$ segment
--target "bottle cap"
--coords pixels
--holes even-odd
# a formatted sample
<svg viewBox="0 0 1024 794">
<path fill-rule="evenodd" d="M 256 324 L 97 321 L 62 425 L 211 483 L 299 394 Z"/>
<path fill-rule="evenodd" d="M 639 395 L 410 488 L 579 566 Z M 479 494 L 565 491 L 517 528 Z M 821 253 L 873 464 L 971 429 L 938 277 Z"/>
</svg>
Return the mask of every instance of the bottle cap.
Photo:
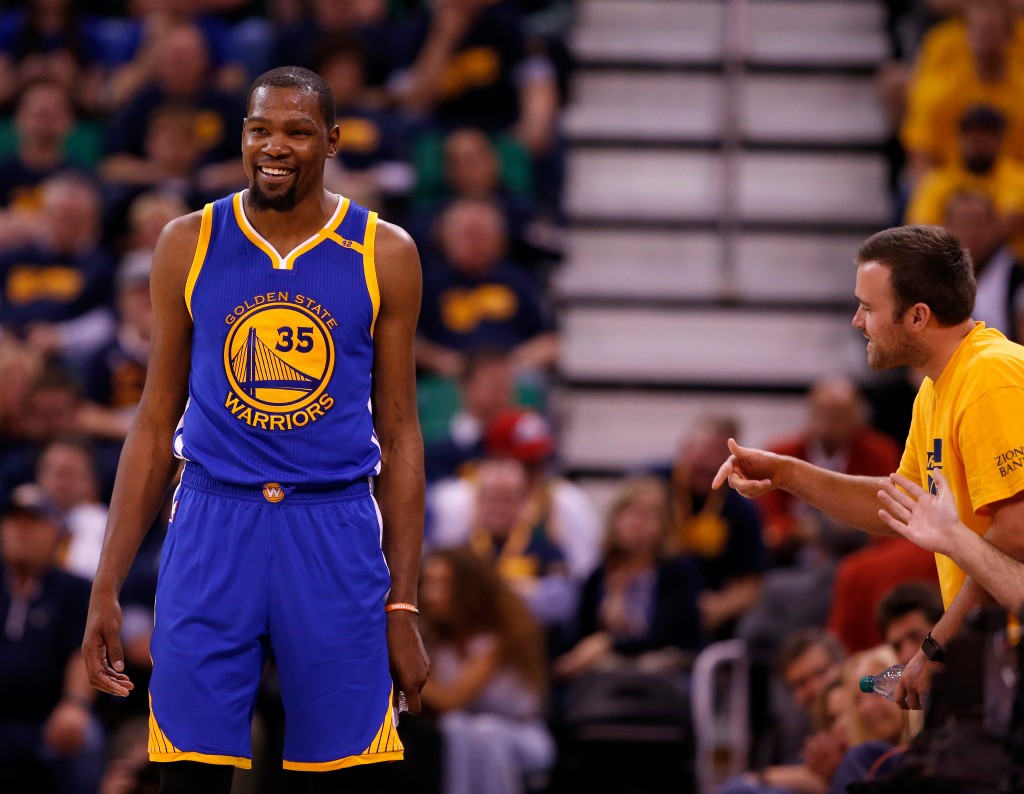
<svg viewBox="0 0 1024 794">
<path fill-rule="evenodd" d="M 861 677 L 859 685 L 860 691 L 866 693 L 870 693 L 874 692 L 875 676 L 871 675 Z"/>
</svg>

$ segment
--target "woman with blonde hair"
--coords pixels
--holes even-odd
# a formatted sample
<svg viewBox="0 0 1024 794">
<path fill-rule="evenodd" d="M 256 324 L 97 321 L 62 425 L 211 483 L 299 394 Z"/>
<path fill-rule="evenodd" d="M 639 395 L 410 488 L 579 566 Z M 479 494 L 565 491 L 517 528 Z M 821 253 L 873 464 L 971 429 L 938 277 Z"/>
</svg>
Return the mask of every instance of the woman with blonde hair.
<svg viewBox="0 0 1024 794">
<path fill-rule="evenodd" d="M 898 663 L 895 650 L 887 644 L 881 644 L 857 653 L 848 658 L 843 671 L 843 686 L 847 693 L 846 727 L 849 748 L 830 781 L 829 794 L 842 794 L 850 783 L 884 776 L 894 770 L 911 740 L 922 727 L 921 712 L 904 710 L 897 704 L 878 694 L 861 692 L 859 686 L 862 676 L 877 674 Z"/>
<path fill-rule="evenodd" d="M 667 485 L 659 478 L 648 475 L 632 475 L 622 480 L 607 514 L 601 562 L 582 587 L 571 648 L 552 663 L 555 677 L 562 680 L 574 679 L 592 671 L 630 664 L 657 667 L 700 649 L 704 643 L 697 604 L 699 577 L 695 564 L 674 552 Z"/>
</svg>

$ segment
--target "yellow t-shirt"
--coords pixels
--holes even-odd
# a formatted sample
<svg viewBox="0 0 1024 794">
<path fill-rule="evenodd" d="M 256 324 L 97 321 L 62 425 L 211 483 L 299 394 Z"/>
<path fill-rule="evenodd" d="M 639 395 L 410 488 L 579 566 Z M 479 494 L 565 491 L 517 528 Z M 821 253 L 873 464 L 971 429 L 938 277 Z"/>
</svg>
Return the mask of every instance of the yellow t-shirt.
<svg viewBox="0 0 1024 794">
<path fill-rule="evenodd" d="M 986 532 L 991 520 L 988 506 L 1024 490 L 1024 347 L 1008 341 L 1001 333 L 980 323 L 961 343 L 936 382 L 925 377 L 914 403 L 911 427 L 899 470 L 900 474 L 928 489 L 933 487 L 929 472 L 940 468 L 952 488 L 962 522 L 980 535 Z M 950 558 L 936 554 L 936 562 L 944 604 L 947 608 L 964 582 L 965 574 Z"/>
<path fill-rule="evenodd" d="M 1002 153 L 1017 160 L 1024 160 L 1024 66 L 1015 64 L 998 82 L 981 82 L 973 69 L 935 72 L 920 76 L 914 89 L 908 97 L 907 111 L 900 127 L 900 140 L 906 151 L 926 154 L 940 164 L 960 163 L 958 134 L 960 120 L 968 109 L 977 105 L 986 105 L 999 110 L 1008 121 Z"/>
<path fill-rule="evenodd" d="M 965 21 L 961 15 L 954 15 L 935 24 L 926 31 L 914 59 L 913 70 L 908 88 L 908 94 L 914 94 L 924 85 L 945 80 L 948 75 L 973 70 L 973 60 Z M 1014 25 L 1014 33 L 1010 45 L 1009 60 L 1015 67 L 1024 64 L 1024 19 L 1018 18 Z"/>
<path fill-rule="evenodd" d="M 945 210 L 948 200 L 958 192 L 980 193 L 989 197 L 998 213 L 1005 215 L 1024 213 L 1024 164 L 1002 157 L 988 176 L 975 174 L 956 164 L 928 171 L 912 194 L 906 212 L 905 222 L 909 224 L 931 224 L 942 225 L 945 220 Z M 1024 260 L 1024 231 L 1012 238 L 1010 242 L 1018 258 Z"/>
</svg>

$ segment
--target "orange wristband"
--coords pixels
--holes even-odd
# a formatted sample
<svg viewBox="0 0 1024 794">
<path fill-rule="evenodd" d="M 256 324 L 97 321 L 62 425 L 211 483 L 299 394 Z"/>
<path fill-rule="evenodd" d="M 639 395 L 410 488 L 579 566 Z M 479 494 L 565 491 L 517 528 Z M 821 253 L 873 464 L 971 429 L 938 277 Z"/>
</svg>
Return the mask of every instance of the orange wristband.
<svg viewBox="0 0 1024 794">
<path fill-rule="evenodd" d="M 398 610 L 411 612 L 419 615 L 419 610 L 417 606 L 413 604 L 404 602 L 394 602 L 392 603 L 386 604 L 384 608 L 385 612 L 390 612 Z"/>
</svg>

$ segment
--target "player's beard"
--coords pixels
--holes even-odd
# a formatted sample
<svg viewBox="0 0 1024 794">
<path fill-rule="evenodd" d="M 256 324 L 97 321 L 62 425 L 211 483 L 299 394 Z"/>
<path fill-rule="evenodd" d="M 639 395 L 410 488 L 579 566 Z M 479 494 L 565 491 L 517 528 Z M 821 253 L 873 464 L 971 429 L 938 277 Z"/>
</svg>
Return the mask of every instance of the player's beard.
<svg viewBox="0 0 1024 794">
<path fill-rule="evenodd" d="M 270 210 L 282 212 L 292 210 L 296 204 L 297 179 L 293 180 L 292 184 L 285 192 L 275 196 L 268 195 L 260 186 L 257 180 L 253 179 L 249 188 L 249 199 L 254 209 L 260 211 Z"/>
</svg>

